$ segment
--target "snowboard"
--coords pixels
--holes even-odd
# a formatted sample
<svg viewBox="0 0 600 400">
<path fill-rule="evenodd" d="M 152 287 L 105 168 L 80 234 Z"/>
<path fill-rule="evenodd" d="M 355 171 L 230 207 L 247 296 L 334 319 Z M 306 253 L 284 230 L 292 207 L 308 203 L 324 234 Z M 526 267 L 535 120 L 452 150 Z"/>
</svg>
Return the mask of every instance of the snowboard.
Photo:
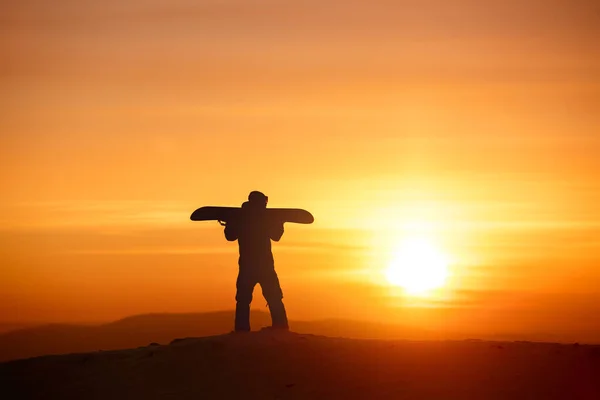
<svg viewBox="0 0 600 400">
<path fill-rule="evenodd" d="M 225 222 L 237 219 L 241 216 L 242 212 L 247 212 L 240 207 L 231 207 L 205 206 L 195 210 L 189 218 L 193 221 L 204 221 L 215 220 Z M 314 222 L 314 218 L 311 213 L 303 209 L 283 208 L 266 208 L 264 211 L 267 218 L 275 220 L 282 223 L 286 222 L 304 224 L 310 224 Z"/>
</svg>

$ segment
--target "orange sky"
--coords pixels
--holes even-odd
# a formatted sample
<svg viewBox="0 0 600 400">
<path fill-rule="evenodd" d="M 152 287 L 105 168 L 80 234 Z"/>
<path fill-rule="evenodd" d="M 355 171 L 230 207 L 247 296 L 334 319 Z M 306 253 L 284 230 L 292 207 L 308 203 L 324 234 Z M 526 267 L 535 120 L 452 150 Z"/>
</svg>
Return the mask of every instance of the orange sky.
<svg viewBox="0 0 600 400">
<path fill-rule="evenodd" d="M 188 215 L 200 205 L 239 205 L 253 188 L 269 194 L 270 206 L 303 207 L 313 212 L 317 221 L 312 226 L 286 225 L 286 233 L 274 251 L 290 319 L 341 317 L 413 323 L 432 328 L 520 332 L 555 331 L 600 341 L 600 324 L 592 316 L 600 312 L 600 64 L 598 7 L 594 2 L 446 1 L 255 1 L 141 0 L 106 4 L 89 0 L 26 0 L 3 6 L 0 28 L 0 152 L 0 258 L 0 321 L 103 321 L 137 313 L 233 309 L 237 252 L 216 223 L 191 223 Z M 417 300 L 397 293 L 380 275 L 399 240 L 418 231 L 436 240 L 452 260 L 449 284 L 433 297 Z M 259 289 L 252 307 L 265 309 Z"/>
</svg>

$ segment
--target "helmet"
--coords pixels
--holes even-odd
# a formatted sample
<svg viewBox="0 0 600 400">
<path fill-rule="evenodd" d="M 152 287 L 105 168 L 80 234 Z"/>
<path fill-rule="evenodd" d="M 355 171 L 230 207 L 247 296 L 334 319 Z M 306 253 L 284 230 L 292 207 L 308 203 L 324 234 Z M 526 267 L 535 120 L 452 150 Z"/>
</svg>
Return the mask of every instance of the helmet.
<svg viewBox="0 0 600 400">
<path fill-rule="evenodd" d="M 257 191 L 253 191 L 249 194 L 248 199 L 248 201 L 253 204 L 262 204 L 266 205 L 268 202 L 268 197 L 264 194 L 261 192 Z"/>
</svg>

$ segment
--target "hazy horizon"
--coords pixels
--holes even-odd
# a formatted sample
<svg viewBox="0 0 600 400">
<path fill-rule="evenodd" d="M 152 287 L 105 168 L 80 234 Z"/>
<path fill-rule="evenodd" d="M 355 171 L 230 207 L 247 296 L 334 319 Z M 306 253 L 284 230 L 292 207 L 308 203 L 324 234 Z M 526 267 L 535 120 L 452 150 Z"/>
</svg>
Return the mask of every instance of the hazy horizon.
<svg viewBox="0 0 600 400">
<path fill-rule="evenodd" d="M 508 328 L 500 326 L 496 328 L 482 327 L 475 328 L 438 326 L 434 327 L 425 327 L 413 320 L 388 322 L 375 319 L 369 320 L 338 317 L 308 318 L 295 318 L 290 320 L 292 331 L 297 332 L 300 325 L 302 333 L 307 333 L 354 338 L 418 340 L 438 340 L 529 341 L 544 343 L 576 343 L 596 345 L 600 343 L 600 334 L 597 329 L 575 331 L 564 327 L 559 328 L 553 327 L 524 330 L 518 326 Z M 149 322 L 166 318 L 191 318 L 190 323 L 199 318 L 198 323 L 202 323 L 202 318 L 212 315 L 227 315 L 233 322 L 234 308 L 222 310 L 180 313 L 176 312 L 159 312 L 128 315 L 115 319 L 106 320 L 40 321 L 18 322 L 0 321 L 0 334 L 18 335 L 33 332 L 50 327 L 62 327 L 67 329 L 62 334 L 69 334 L 68 328 L 100 328 L 138 321 Z M 260 318 L 261 324 L 252 323 L 252 331 L 258 331 L 267 325 L 266 321 L 270 319 L 268 310 L 252 310 L 252 319 Z M 225 334 L 230 331 L 227 327 L 218 325 L 213 326 L 207 325 L 209 329 L 222 328 L 210 334 Z M 198 334 L 192 329 L 188 332 L 184 329 L 180 333 L 185 336 L 193 335 L 206 336 L 203 334 Z M 328 324 L 336 326 L 337 332 L 321 332 L 323 328 L 330 328 Z M 361 329 L 358 337 L 356 331 L 359 326 L 367 330 Z M 377 331 L 370 332 L 368 328 L 377 327 Z M 183 328 L 181 322 L 177 326 L 178 330 Z M 132 337 L 136 330 L 127 333 Z M 311 326 L 314 330 L 307 330 L 306 326 Z M 151 329 L 146 334 L 154 333 Z M 86 344 L 84 339 L 81 343 Z M 141 340 L 138 344 L 143 344 Z"/>
<path fill-rule="evenodd" d="M 590 2 L 446 1 L 319 2 L 140 0 L 106 4 L 85 0 L 26 0 L 5 5 L 1 18 L 0 117 L 0 320 L 12 323 L 102 321 L 153 312 L 202 312 L 234 308 L 237 244 L 226 242 L 218 223 L 189 221 L 190 212 L 203 205 L 239 206 L 252 189 L 268 194 L 270 207 L 304 207 L 316 217 L 313 225 L 286 224 L 283 239 L 272 246 L 290 320 L 341 318 L 418 326 L 427 329 L 534 332 L 555 330 L 584 335 L 600 331 L 600 147 L 600 63 L 598 7 Z M 446 284 L 423 295 L 413 295 L 386 279 L 386 270 L 404 241 L 423 236 L 449 259 Z M 258 286 L 252 308 L 267 311 Z"/>
</svg>

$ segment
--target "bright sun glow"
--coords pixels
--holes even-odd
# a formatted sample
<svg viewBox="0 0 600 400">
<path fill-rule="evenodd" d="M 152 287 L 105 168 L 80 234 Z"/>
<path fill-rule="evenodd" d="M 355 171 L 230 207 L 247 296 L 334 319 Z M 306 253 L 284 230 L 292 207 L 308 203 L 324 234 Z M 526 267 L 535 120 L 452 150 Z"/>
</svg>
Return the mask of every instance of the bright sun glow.
<svg viewBox="0 0 600 400">
<path fill-rule="evenodd" d="M 386 271 L 386 277 L 389 283 L 401 287 L 408 293 L 414 295 L 422 295 L 433 289 L 441 287 L 444 285 L 448 276 L 448 260 L 431 242 L 423 238 L 411 238 L 403 241 L 396 250 L 395 256 L 389 265 Z"/>
</svg>

